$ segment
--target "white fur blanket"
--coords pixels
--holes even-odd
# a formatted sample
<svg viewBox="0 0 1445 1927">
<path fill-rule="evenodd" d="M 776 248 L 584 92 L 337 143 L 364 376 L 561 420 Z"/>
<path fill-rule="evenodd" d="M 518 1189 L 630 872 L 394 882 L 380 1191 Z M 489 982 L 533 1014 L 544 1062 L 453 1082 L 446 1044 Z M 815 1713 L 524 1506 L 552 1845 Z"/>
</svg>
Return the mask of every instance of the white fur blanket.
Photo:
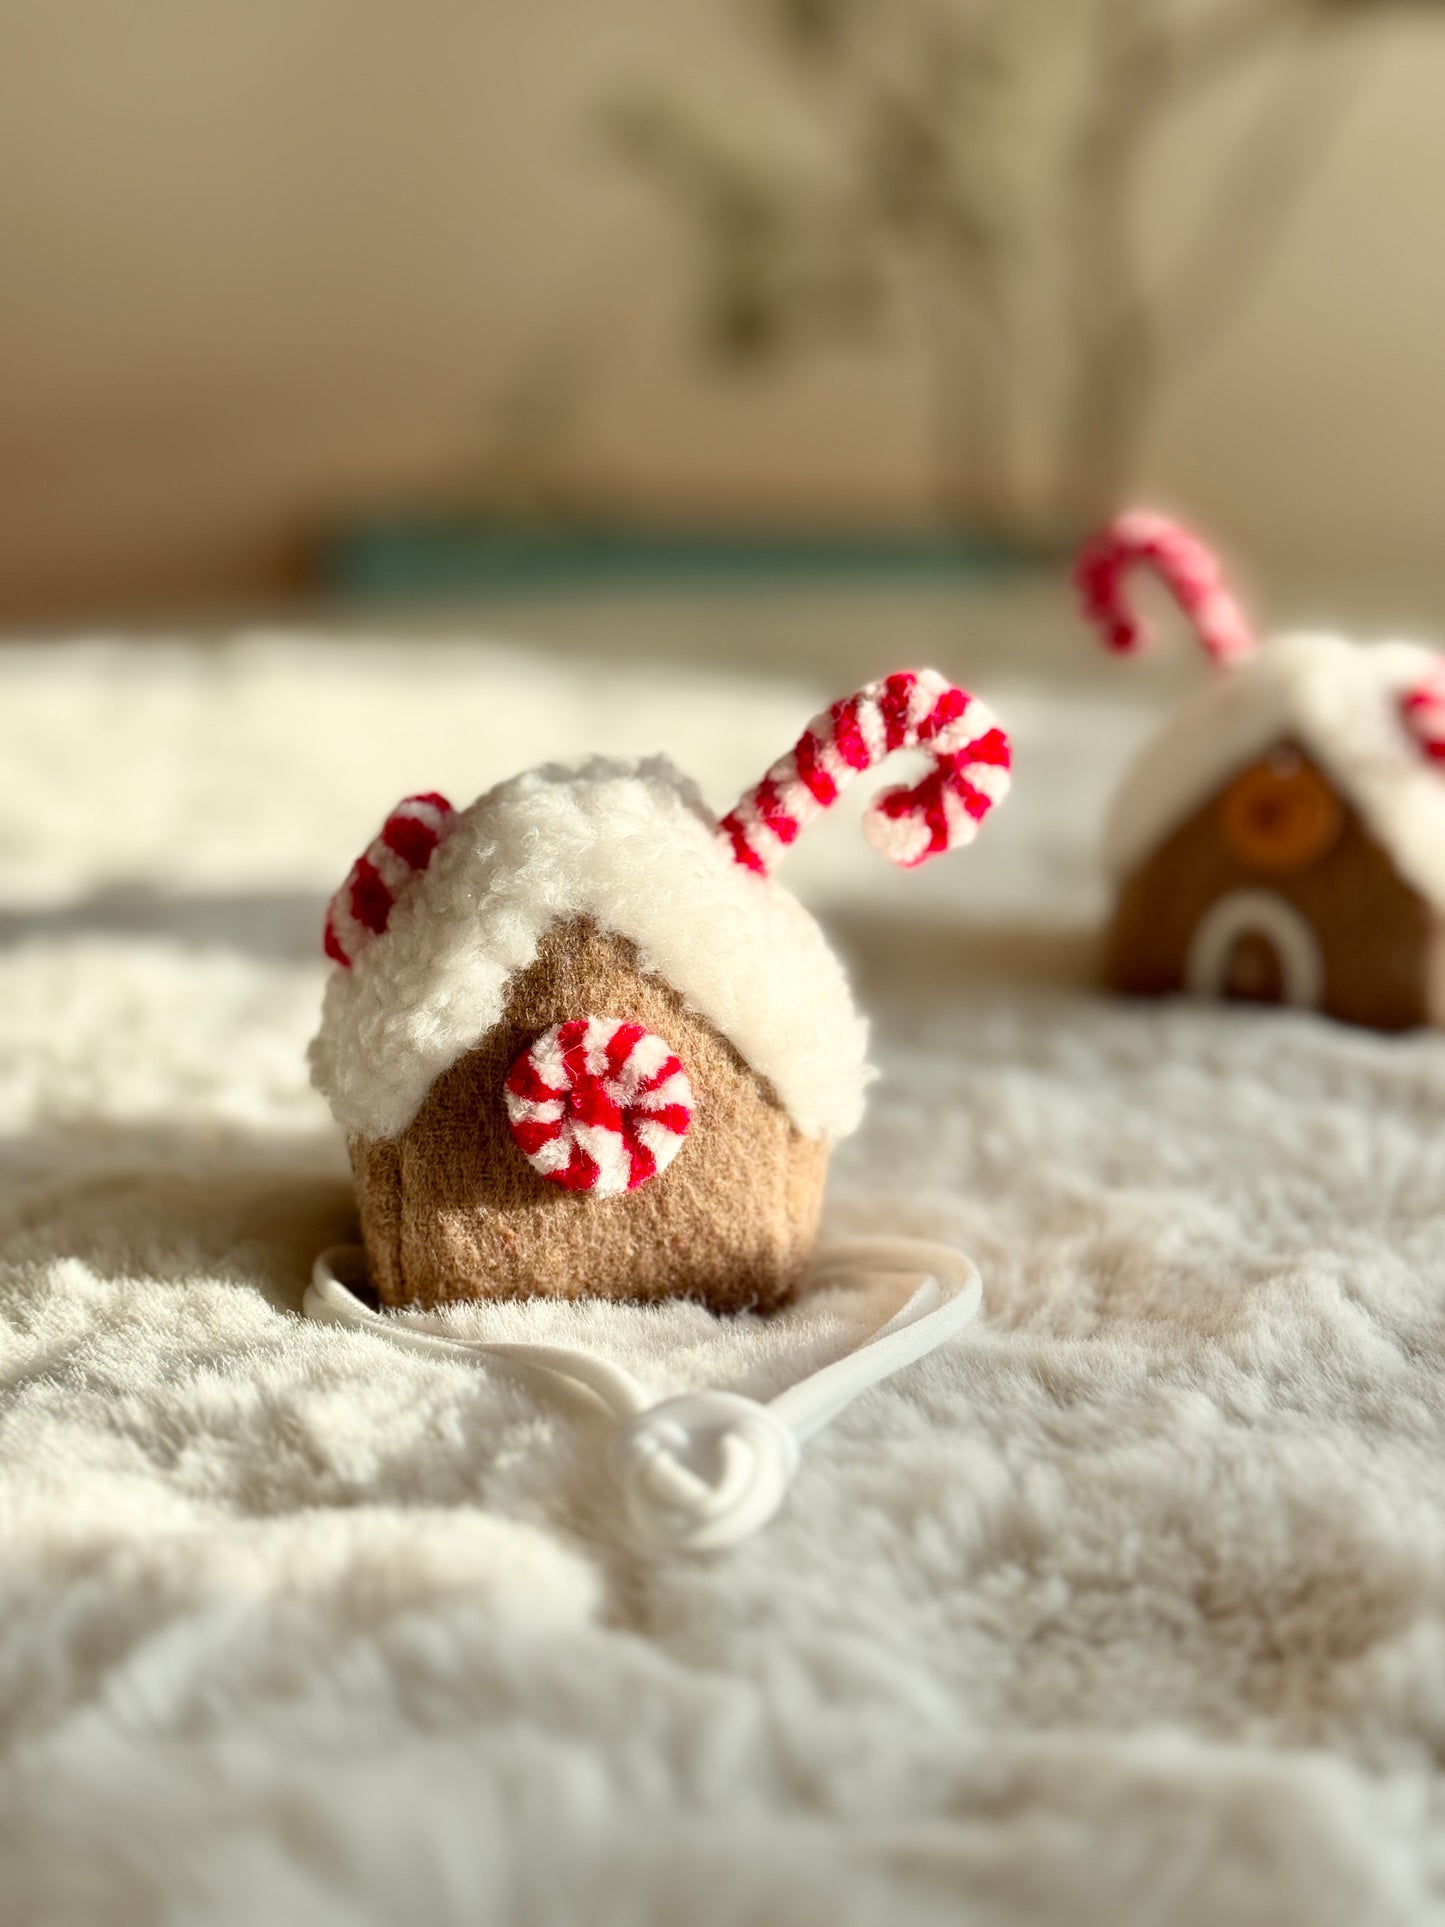
<svg viewBox="0 0 1445 1927">
<path fill-rule="evenodd" d="M 984 1321 L 812 1441 L 784 1511 L 760 1538 L 721 1558 L 641 1559 L 619 1537 L 585 1413 L 499 1371 L 410 1356 L 296 1316 L 311 1254 L 350 1228 L 343 1155 L 302 1063 L 323 976 L 314 948 L 321 901 L 398 794 L 438 786 L 457 800 L 546 755 L 667 749 L 723 805 L 760 772 L 824 691 L 613 665 L 605 675 L 506 649 L 338 645 L 278 636 L 223 650 L 29 649 L 0 654 L 0 1587 L 0 1917 L 17 1923 L 586 1922 L 588 1927 L 908 1922 L 1307 1927 L 1437 1920 L 1445 1888 L 1440 1761 L 1445 1751 L 1445 1041 L 1350 1034 L 1307 1018 L 1109 1005 L 1090 991 L 1087 930 L 1101 899 L 1087 858 L 1106 788 L 1142 719 L 1124 707 L 991 685 L 1021 747 L 1016 795 L 977 849 L 911 878 L 888 872 L 841 822 L 814 830 L 793 871 L 854 960 L 882 1071 L 864 1131 L 835 1160 L 832 1223 L 942 1237 L 973 1251 L 985 1273 Z M 699 1309 L 519 1308 L 465 1315 L 464 1328 L 595 1344 L 661 1388 L 707 1382 L 768 1391 L 840 1349 L 881 1311 L 837 1296 L 769 1322 L 717 1323 Z"/>
</svg>

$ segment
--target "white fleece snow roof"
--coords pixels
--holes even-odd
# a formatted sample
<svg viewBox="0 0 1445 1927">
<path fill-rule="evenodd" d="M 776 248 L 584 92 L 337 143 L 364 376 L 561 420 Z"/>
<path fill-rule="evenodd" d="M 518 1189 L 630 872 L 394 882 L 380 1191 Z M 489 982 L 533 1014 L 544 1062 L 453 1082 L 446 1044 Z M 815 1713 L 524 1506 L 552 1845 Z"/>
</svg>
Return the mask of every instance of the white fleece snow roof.
<svg viewBox="0 0 1445 1927">
<path fill-rule="evenodd" d="M 1114 875 L 1127 875 L 1197 808 L 1280 738 L 1292 738 L 1317 762 L 1390 855 L 1402 877 L 1433 904 L 1445 910 L 1445 765 L 1428 759 L 1402 719 L 1401 698 L 1442 666 L 1439 653 L 1417 644 L 1393 640 L 1364 646 L 1333 634 L 1291 634 L 1270 641 L 1233 667 L 1216 671 L 1213 680 L 1179 708 L 1141 753 L 1114 796 L 1105 833 L 1105 861 Z"/>
<path fill-rule="evenodd" d="M 319 1032 L 311 1047 L 312 1078 L 348 1133 L 393 1138 L 411 1123 L 435 1079 L 472 1048 L 502 1016 L 509 981 L 534 959 L 543 934 L 559 920 L 583 914 L 637 946 L 641 967 L 667 981 L 768 1081 L 801 1133 L 831 1142 L 855 1130 L 862 1116 L 867 1034 L 842 968 L 813 919 L 785 889 L 740 867 L 714 838 L 715 822 L 695 788 L 662 757 L 632 765 L 595 759 L 577 768 L 547 766 L 502 783 L 460 814 L 426 869 L 396 902 L 387 930 L 366 945 L 351 968 L 332 969 Z"/>
</svg>

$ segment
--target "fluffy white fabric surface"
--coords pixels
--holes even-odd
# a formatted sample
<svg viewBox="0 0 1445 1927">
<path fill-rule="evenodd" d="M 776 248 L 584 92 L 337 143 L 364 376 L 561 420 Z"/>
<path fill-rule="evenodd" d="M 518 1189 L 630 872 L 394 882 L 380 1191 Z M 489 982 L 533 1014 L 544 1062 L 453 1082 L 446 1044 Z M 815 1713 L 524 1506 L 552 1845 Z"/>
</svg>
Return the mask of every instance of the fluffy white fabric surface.
<svg viewBox="0 0 1445 1927">
<path fill-rule="evenodd" d="M 1401 875 L 1430 902 L 1445 909 L 1445 771 L 1426 755 L 1401 718 L 1401 698 L 1442 667 L 1439 653 L 1408 641 L 1358 644 L 1336 635 L 1293 634 L 1273 639 L 1232 668 L 1220 670 L 1171 716 L 1123 780 L 1109 813 L 1105 852 L 1111 871 L 1127 875 L 1183 820 L 1238 771 L 1282 737 L 1293 737 L 1318 760 L 1393 857 Z"/>
<path fill-rule="evenodd" d="M 461 812 L 425 871 L 404 888 L 384 933 L 361 948 L 352 967 L 331 970 L 323 1021 L 311 1052 L 314 1079 L 346 1130 L 374 1138 L 394 1138 L 411 1122 L 432 1084 L 499 1020 L 511 977 L 531 962 L 546 931 L 561 918 L 583 914 L 637 944 L 640 966 L 663 977 L 730 1040 L 755 1072 L 768 1080 L 803 1135 L 833 1141 L 855 1130 L 862 1115 L 868 1029 L 854 1006 L 844 973 L 815 921 L 780 883 L 751 874 L 731 859 L 715 835 L 716 821 L 694 786 L 661 756 L 636 764 L 594 757 L 574 769 L 550 764 L 504 781 Z"/>
<path fill-rule="evenodd" d="M 602 1927 L 966 1921 L 992 1927 L 1333 1927 L 1437 1921 L 1445 1910 L 1445 1417 L 1445 1040 L 1349 1034 L 1311 1018 L 1109 1005 L 1091 993 L 1081 929 L 1099 906 L 1086 855 L 1106 794 L 1147 717 L 992 685 L 1020 746 L 1015 798 L 970 859 L 910 878 L 885 870 L 840 829 L 798 853 L 799 879 L 854 957 L 882 1071 L 864 1127 L 834 1159 L 832 1223 L 956 1240 L 984 1267 L 987 1311 L 974 1332 L 867 1398 L 809 1446 L 787 1508 L 765 1535 L 725 1559 L 646 1563 L 620 1544 L 586 1412 L 537 1385 L 302 1324 L 295 1312 L 312 1252 L 350 1228 L 340 1136 L 304 1072 L 322 978 L 316 920 L 374 798 L 596 747 L 633 756 L 659 738 L 718 795 L 738 788 L 824 691 L 570 668 L 490 649 L 342 650 L 275 638 L 215 654 L 113 648 L 0 655 L 0 936 L 3 1413 L 0 1417 L 0 1917 L 29 1924 L 601 1922 Z M 596 1344 L 662 1388 L 712 1382 L 765 1393 L 836 1353 L 884 1308 L 833 1298 L 768 1322 L 717 1323 L 696 1308 L 527 1307 L 458 1316 L 458 1327 Z"/>
</svg>

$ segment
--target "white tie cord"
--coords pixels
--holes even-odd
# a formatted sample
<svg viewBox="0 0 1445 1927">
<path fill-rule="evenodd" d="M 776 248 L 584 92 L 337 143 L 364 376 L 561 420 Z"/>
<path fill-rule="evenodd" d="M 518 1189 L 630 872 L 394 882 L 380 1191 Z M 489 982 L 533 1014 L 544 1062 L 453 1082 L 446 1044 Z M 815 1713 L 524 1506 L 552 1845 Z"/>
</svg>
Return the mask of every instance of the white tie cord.
<svg viewBox="0 0 1445 1927">
<path fill-rule="evenodd" d="M 778 1511 L 800 1459 L 800 1446 L 862 1393 L 935 1349 L 977 1316 L 983 1295 L 979 1273 L 968 1258 L 946 1246 L 900 1238 L 855 1239 L 821 1249 L 809 1278 L 809 1289 L 866 1277 L 913 1276 L 920 1282 L 899 1310 L 863 1344 L 764 1403 L 724 1390 L 700 1389 L 651 1402 L 648 1391 L 621 1366 L 580 1350 L 515 1342 L 465 1341 L 431 1333 L 369 1308 L 342 1277 L 365 1278 L 364 1257 L 358 1246 L 334 1247 L 318 1256 L 303 1302 L 304 1315 L 318 1321 L 369 1329 L 405 1348 L 469 1360 L 492 1357 L 552 1374 L 590 1392 L 615 1421 L 610 1458 L 633 1536 L 655 1550 L 711 1551 L 733 1546 L 765 1524 Z"/>
</svg>

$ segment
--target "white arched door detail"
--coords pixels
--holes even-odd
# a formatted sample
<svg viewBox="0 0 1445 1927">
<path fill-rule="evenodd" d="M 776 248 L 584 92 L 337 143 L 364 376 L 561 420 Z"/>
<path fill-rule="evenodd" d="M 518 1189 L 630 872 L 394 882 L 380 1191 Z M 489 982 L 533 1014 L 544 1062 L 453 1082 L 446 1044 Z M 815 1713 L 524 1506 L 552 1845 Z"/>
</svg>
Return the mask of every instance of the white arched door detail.
<svg viewBox="0 0 1445 1927">
<path fill-rule="evenodd" d="M 1190 943 L 1186 967 L 1186 986 L 1192 995 L 1216 999 L 1223 994 L 1231 953 L 1239 939 L 1252 935 L 1263 937 L 1272 945 L 1279 959 L 1284 1003 L 1297 1008 L 1319 1009 L 1324 991 L 1324 962 L 1316 934 L 1301 913 L 1279 896 L 1264 890 L 1239 890 L 1218 898 L 1198 923 Z"/>
</svg>

